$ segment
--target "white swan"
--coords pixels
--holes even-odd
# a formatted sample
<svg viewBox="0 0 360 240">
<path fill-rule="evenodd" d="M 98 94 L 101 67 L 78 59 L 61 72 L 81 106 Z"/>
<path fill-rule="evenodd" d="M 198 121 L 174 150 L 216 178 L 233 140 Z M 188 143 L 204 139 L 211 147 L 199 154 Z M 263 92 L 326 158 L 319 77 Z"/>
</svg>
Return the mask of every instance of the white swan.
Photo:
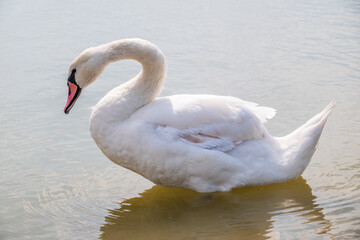
<svg viewBox="0 0 360 240">
<path fill-rule="evenodd" d="M 259 107 L 254 103 L 244 101 L 234 97 L 203 95 L 178 95 L 156 98 L 161 91 L 166 74 L 166 62 L 163 53 L 152 43 L 139 39 L 123 39 L 84 50 L 72 63 L 69 69 L 68 85 L 69 89 L 68 99 L 64 111 L 68 114 L 83 89 L 96 80 L 109 63 L 124 59 L 133 59 L 142 63 L 142 71 L 131 80 L 113 89 L 95 105 L 90 118 L 90 130 L 93 138 L 104 154 L 112 161 L 141 175 L 155 183 L 166 186 L 189 188 L 200 192 L 227 191 L 233 188 L 254 185 L 262 185 L 286 181 L 298 177 L 305 169 L 313 154 L 325 123 L 335 104 L 331 102 L 324 110 L 295 131 L 285 137 L 277 138 L 270 136 L 262 124 L 276 114 L 273 108 Z"/>
</svg>

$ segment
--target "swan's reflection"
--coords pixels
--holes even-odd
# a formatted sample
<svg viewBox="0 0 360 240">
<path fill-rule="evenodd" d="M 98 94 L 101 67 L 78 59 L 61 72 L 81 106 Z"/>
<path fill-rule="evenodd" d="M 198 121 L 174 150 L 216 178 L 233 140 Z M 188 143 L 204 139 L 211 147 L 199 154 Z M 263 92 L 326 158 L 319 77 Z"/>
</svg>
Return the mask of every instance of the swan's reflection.
<svg viewBox="0 0 360 240">
<path fill-rule="evenodd" d="M 142 193 L 140 197 L 125 200 L 119 209 L 109 210 L 110 214 L 105 219 L 106 223 L 101 228 L 101 239 L 194 239 L 265 239 L 275 234 L 273 223 L 275 218 L 283 214 L 299 217 L 301 221 L 297 226 L 310 223 L 314 226 L 311 232 L 326 233 L 329 229 L 330 225 L 319 208 L 315 203 L 311 188 L 302 177 L 286 183 L 267 186 L 238 189 L 232 191 L 207 194 L 198 193 L 190 190 L 156 186 Z M 283 227 L 287 228 L 291 225 Z"/>
</svg>

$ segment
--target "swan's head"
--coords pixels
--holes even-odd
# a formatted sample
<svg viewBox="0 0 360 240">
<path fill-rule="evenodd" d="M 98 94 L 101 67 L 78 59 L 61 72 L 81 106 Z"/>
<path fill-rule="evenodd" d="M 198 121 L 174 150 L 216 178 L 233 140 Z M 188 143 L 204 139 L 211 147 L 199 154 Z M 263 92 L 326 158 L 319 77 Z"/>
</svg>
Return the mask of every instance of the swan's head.
<svg viewBox="0 0 360 240">
<path fill-rule="evenodd" d="M 102 55 L 98 48 L 89 48 L 82 52 L 78 57 L 74 59 L 69 68 L 68 81 L 67 79 L 68 91 L 68 96 L 64 111 L 67 115 L 73 106 L 80 95 L 82 90 L 96 80 L 103 71 L 106 64 L 103 53 Z"/>
</svg>

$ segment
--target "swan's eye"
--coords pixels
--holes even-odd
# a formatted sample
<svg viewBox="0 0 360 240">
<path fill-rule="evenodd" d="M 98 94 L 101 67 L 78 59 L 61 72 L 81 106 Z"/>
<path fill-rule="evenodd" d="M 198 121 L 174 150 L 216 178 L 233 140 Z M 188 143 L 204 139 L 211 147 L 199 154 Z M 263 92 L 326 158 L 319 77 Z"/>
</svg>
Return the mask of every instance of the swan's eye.
<svg viewBox="0 0 360 240">
<path fill-rule="evenodd" d="M 75 74 L 76 72 L 76 68 L 72 69 L 72 74 Z"/>
</svg>

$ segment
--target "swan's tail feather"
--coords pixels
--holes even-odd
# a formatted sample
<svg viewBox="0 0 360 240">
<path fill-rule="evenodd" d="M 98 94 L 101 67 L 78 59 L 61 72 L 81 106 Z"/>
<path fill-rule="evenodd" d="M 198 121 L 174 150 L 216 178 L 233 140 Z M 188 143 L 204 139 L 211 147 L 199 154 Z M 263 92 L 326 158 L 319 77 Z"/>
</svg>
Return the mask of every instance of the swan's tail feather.
<svg viewBox="0 0 360 240">
<path fill-rule="evenodd" d="M 299 176 L 305 169 L 309 162 L 317 147 L 318 141 L 327 120 L 334 107 L 336 102 L 332 101 L 324 110 L 312 118 L 303 125 L 288 135 L 280 139 L 286 153 L 285 161 L 287 162 L 289 167 L 295 171 L 296 175 L 295 177 Z"/>
<path fill-rule="evenodd" d="M 293 132 L 291 133 L 287 136 L 285 138 L 298 136 L 300 137 L 305 135 L 309 135 L 307 133 L 312 131 L 313 130 L 318 133 L 319 133 L 319 137 L 326 122 L 334 107 L 335 107 L 336 101 L 332 100 L 328 105 L 323 111 L 316 115 L 301 126 Z"/>
<path fill-rule="evenodd" d="M 306 128 L 318 123 L 318 122 L 322 122 L 323 126 L 326 123 L 327 119 L 335 106 L 336 102 L 337 101 L 333 100 L 328 105 L 323 111 L 315 116 L 302 126 L 302 127 Z"/>
</svg>

